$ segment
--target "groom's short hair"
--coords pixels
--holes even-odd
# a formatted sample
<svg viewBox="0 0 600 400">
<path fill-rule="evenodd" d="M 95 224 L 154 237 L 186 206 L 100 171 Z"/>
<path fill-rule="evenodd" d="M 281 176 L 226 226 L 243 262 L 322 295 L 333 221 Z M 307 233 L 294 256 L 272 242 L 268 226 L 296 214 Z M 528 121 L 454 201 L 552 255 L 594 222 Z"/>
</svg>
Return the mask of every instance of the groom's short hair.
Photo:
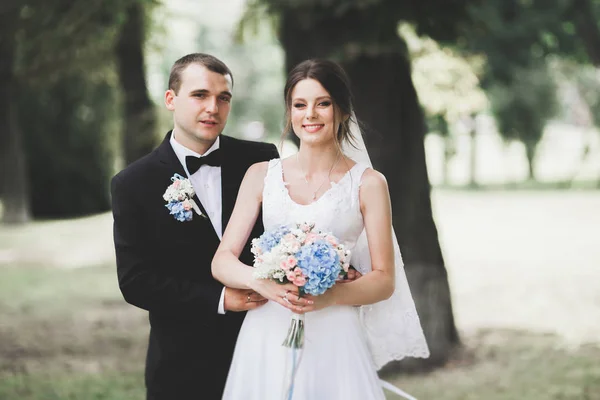
<svg viewBox="0 0 600 400">
<path fill-rule="evenodd" d="M 192 53 L 182 57 L 175 62 L 172 67 L 170 73 L 168 87 L 177 94 L 181 86 L 181 76 L 184 70 L 191 64 L 199 64 L 211 71 L 217 73 L 230 76 L 232 84 L 233 86 L 233 75 L 229 68 L 220 60 L 212 55 L 201 53 Z"/>
</svg>

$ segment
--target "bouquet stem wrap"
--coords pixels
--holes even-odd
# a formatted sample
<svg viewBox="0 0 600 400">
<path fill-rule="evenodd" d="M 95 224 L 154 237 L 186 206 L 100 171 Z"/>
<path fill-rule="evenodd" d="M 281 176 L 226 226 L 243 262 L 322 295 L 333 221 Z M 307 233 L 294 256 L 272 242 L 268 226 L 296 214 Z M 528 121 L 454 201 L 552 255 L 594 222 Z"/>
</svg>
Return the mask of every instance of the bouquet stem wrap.
<svg viewBox="0 0 600 400">
<path fill-rule="evenodd" d="M 303 348 L 304 340 L 304 314 L 293 314 L 288 333 L 282 345 L 286 347 L 295 349 L 299 349 Z"/>
</svg>

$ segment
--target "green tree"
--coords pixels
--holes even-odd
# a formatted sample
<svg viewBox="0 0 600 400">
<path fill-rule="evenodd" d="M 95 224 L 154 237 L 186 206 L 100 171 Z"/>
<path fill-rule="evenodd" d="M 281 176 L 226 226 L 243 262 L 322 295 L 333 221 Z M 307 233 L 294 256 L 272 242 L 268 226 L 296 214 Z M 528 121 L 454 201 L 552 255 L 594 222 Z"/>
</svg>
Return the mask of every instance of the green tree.
<svg viewBox="0 0 600 400">
<path fill-rule="evenodd" d="M 456 38 L 457 28 L 468 15 L 463 1 L 458 2 L 371 0 L 344 1 L 340 0 L 262 0 L 249 14 L 264 6 L 277 19 L 278 35 L 285 52 L 285 64 L 288 71 L 296 64 L 306 59 L 316 57 L 333 59 L 341 63 L 351 79 L 355 98 L 356 113 L 367 128 L 365 139 L 375 167 L 387 177 L 394 211 L 393 222 L 406 265 L 406 270 L 432 354 L 428 360 L 405 360 L 400 363 L 392 363 L 385 369 L 424 367 L 440 365 L 446 361 L 452 349 L 459 341 L 454 321 L 447 275 L 432 214 L 423 140 L 426 132 L 425 117 L 411 78 L 411 68 L 406 42 L 398 35 L 398 22 L 402 20 L 414 23 L 418 32 L 428 32 L 433 38 Z"/>
<path fill-rule="evenodd" d="M 146 30 L 147 20 L 146 13 L 150 12 L 152 3 L 148 1 L 135 1 L 130 3 L 125 12 L 125 22 L 121 25 L 115 47 L 116 56 L 120 86 L 123 92 L 123 110 L 122 149 L 124 161 L 127 165 L 147 154 L 154 148 L 158 141 L 156 116 L 153 102 L 149 96 L 147 88 L 144 55 L 144 46 L 146 42 Z"/>
<path fill-rule="evenodd" d="M 535 179 L 534 164 L 536 148 L 543 135 L 544 127 L 557 111 L 556 86 L 548 72 L 546 56 L 558 52 L 568 52 L 573 55 L 581 51 L 575 46 L 576 41 L 575 37 L 561 20 L 573 13 L 571 0 L 552 0 L 553 7 L 548 7 L 547 2 L 533 1 L 506 0 L 482 2 L 469 8 L 472 18 L 480 22 L 465 29 L 463 41 L 458 43 L 466 52 L 484 55 L 486 59 L 482 76 L 482 85 L 490 97 L 492 111 L 497 123 L 499 133 L 506 142 L 517 140 L 524 144 L 529 168 L 529 179 Z"/>
<path fill-rule="evenodd" d="M 20 125 L 23 129 L 25 148 L 30 156 L 27 161 L 28 181 L 30 185 L 30 200 L 33 215 L 38 218 L 59 218 L 83 215 L 110 210 L 109 182 L 113 172 L 114 152 L 111 144 L 118 119 L 114 84 L 103 79 L 94 80 L 82 71 L 61 78 L 42 88 L 31 85 L 23 86 L 18 105 Z"/>
<path fill-rule="evenodd" d="M 513 78 L 507 83 L 492 84 L 489 90 L 492 108 L 501 135 L 506 141 L 517 140 L 524 144 L 528 163 L 529 179 L 535 179 L 535 156 L 537 146 L 541 139 L 548 120 L 556 114 L 557 109 L 556 86 L 549 75 L 546 63 L 541 63 L 529 69 L 515 68 Z"/>
<path fill-rule="evenodd" d="M 489 106 L 488 100 L 480 85 L 479 75 L 482 69 L 483 56 L 464 57 L 449 46 L 442 46 L 428 37 L 418 37 L 411 26 L 402 23 L 400 30 L 401 35 L 407 42 L 411 58 L 413 71 L 412 76 L 421 103 L 425 111 L 430 132 L 435 132 L 444 139 L 444 150 L 442 163 L 444 170 L 443 175 L 443 183 L 448 183 L 448 162 L 453 156 L 455 152 L 455 138 L 450 128 L 460 124 L 468 128 L 471 139 L 471 186 L 475 186 L 476 132 L 474 118 L 478 113 L 484 112 Z"/>
<path fill-rule="evenodd" d="M 16 115 L 17 111 L 14 99 L 19 91 L 17 84 L 13 67 L 16 56 L 16 44 L 18 13 L 18 7 L 14 6 L 0 10 L 0 61 L 0 111 L 0 195 L 3 200 L 3 209 L 2 222 L 8 224 L 28 222 L 30 216 L 28 198 L 28 183 L 26 177 L 25 157 L 19 125 Z"/>
<path fill-rule="evenodd" d="M 27 205 L 31 202 L 35 216 L 62 216 L 101 211 L 108 209 L 107 182 L 113 169 L 113 152 L 106 152 L 106 140 L 110 141 L 115 128 L 112 124 L 117 116 L 109 111 L 115 103 L 114 92 L 115 80 L 110 78 L 114 65 L 114 43 L 119 26 L 124 22 L 128 5 L 138 1 L 97 0 L 85 1 L 56 0 L 49 2 L 38 0 L 16 0 L 8 7 L 0 7 L 0 17 L 5 21 L 2 48 L 5 72 L 2 78 L 10 77 L 10 85 L 3 85 L 2 90 L 11 92 L 10 105 L 3 109 L 1 125 L 9 127 L 6 131 L 12 147 L 8 156 L 22 161 L 7 162 L 9 167 L 2 171 L 9 177 L 4 180 L 6 189 L 3 194 L 5 222 L 12 216 L 27 215 Z M 68 177 L 72 188 L 86 188 L 88 183 L 97 179 L 97 190 L 89 190 L 85 195 L 97 195 L 94 201 L 82 200 L 78 203 L 69 205 L 65 202 L 64 193 L 51 189 L 60 186 L 60 180 Z M 56 143 L 62 140 L 61 147 L 45 146 L 44 142 L 52 140 Z M 89 152 L 85 161 L 78 158 L 82 148 Z M 56 182 L 54 187 L 43 186 L 48 182 Z M 19 184 L 10 184 L 9 179 L 18 180 Z M 22 152 L 17 148 L 21 142 L 23 146 Z M 95 126 L 85 125 L 94 120 Z M 53 154 L 44 153 L 54 150 Z"/>
<path fill-rule="evenodd" d="M 199 31 L 197 45 L 202 51 L 215 55 L 224 61 L 232 71 L 234 76 L 234 99 L 226 130 L 228 134 L 238 137 L 242 137 L 250 122 L 259 121 L 264 127 L 264 136 L 261 140 L 278 138 L 282 132 L 281 116 L 284 111 L 281 99 L 282 95 L 284 74 L 282 68 L 282 52 L 280 46 L 272 36 L 272 32 L 267 27 L 256 26 L 253 35 L 253 40 L 244 44 L 240 32 L 224 32 L 223 27 L 217 24 L 217 26 L 202 26 Z"/>
</svg>

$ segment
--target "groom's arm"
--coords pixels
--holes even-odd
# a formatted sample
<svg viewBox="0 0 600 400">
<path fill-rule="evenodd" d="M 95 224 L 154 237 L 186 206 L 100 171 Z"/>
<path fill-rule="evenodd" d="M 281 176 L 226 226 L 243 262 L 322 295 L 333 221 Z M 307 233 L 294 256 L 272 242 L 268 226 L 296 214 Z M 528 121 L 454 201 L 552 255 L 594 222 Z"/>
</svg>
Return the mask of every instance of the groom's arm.
<svg viewBox="0 0 600 400">
<path fill-rule="evenodd" d="M 279 158 L 280 158 L 280 156 L 276 146 L 273 144 L 268 144 L 267 143 L 263 153 L 264 157 L 262 159 L 258 160 L 257 161 L 257 162 L 268 161 L 272 159 Z"/>
<path fill-rule="evenodd" d="M 198 318 L 215 318 L 223 285 L 216 281 L 202 282 L 196 282 L 168 275 L 162 272 L 163 268 L 156 264 L 157 260 L 153 259 L 148 235 L 149 229 L 143 215 L 140 211 L 142 207 L 137 201 L 131 185 L 118 174 L 111 182 L 112 206 L 114 221 L 114 238 L 119 286 L 126 302 L 154 313 L 167 314 L 173 316 L 177 315 Z"/>
</svg>

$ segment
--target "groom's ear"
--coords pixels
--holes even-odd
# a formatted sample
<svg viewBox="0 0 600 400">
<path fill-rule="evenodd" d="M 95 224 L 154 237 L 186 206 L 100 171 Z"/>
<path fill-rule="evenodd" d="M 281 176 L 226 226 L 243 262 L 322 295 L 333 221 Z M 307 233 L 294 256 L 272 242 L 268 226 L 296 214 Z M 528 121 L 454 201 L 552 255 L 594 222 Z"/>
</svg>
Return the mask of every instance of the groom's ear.
<svg viewBox="0 0 600 400">
<path fill-rule="evenodd" d="M 171 89 L 168 89 L 165 93 L 165 97 L 164 99 L 166 108 L 171 111 L 175 110 L 174 100 L 176 96 L 175 92 Z"/>
</svg>

